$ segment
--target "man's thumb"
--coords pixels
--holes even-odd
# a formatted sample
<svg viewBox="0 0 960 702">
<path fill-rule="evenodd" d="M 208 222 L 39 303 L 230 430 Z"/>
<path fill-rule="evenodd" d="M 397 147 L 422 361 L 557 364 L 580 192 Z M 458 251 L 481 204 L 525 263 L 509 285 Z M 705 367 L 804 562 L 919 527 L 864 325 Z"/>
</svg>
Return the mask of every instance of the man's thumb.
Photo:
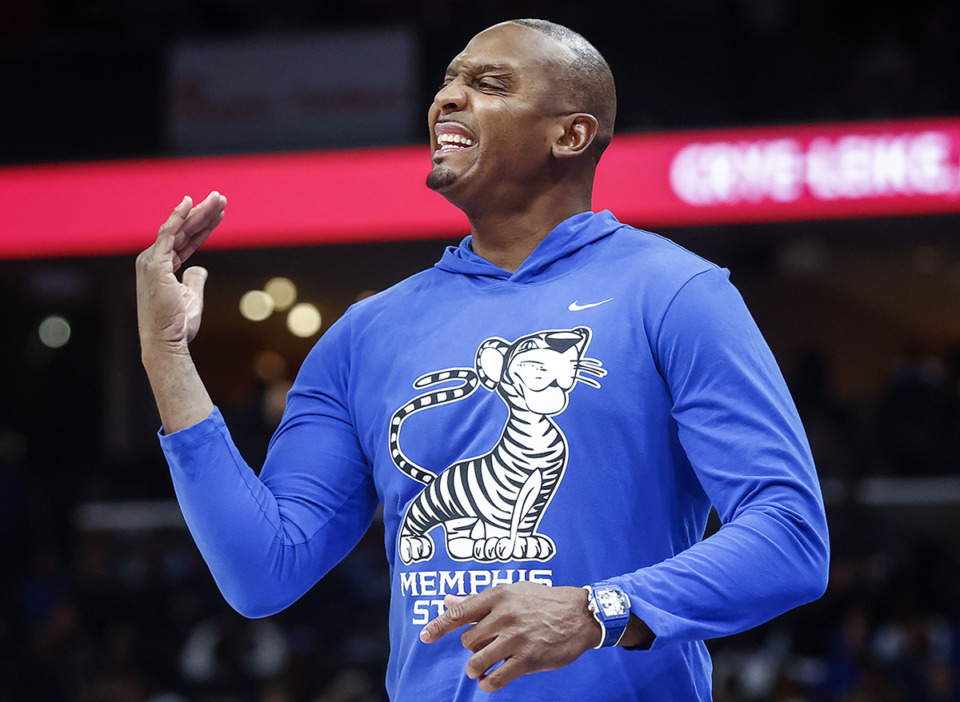
<svg viewBox="0 0 960 702">
<path fill-rule="evenodd" d="M 186 269 L 183 274 L 182 281 L 201 301 L 203 298 L 203 291 L 206 280 L 208 276 L 208 271 L 202 267 L 197 266 Z"/>
</svg>

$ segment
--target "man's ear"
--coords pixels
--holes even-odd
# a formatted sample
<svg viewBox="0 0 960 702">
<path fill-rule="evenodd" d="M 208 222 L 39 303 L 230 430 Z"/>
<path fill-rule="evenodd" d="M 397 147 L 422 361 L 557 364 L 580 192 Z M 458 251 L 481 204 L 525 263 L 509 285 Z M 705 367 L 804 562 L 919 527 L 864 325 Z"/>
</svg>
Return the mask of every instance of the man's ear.
<svg viewBox="0 0 960 702">
<path fill-rule="evenodd" d="M 592 115 L 588 113 L 574 113 L 565 117 L 561 125 L 563 132 L 552 146 L 552 155 L 557 158 L 565 158 L 582 154 L 590 147 L 598 132 L 598 120 Z"/>
</svg>

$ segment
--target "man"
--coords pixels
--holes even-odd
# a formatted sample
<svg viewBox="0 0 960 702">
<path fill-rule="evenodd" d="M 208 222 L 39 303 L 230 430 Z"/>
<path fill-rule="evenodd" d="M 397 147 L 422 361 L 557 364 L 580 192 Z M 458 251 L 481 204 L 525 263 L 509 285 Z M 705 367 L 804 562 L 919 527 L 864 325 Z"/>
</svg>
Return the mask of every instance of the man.
<svg viewBox="0 0 960 702">
<path fill-rule="evenodd" d="M 188 343 L 198 331 L 205 271 L 195 268 L 173 275 L 223 217 L 226 200 L 215 192 L 194 208 L 186 197 L 138 261 L 138 300 L 143 358 L 164 424 L 161 439 L 188 524 L 226 599 L 246 616 L 268 616 L 299 598 L 355 545 L 382 502 L 392 583 L 389 695 L 396 700 L 469 700 L 495 690 L 503 700 L 710 700 L 710 665 L 702 639 L 743 631 L 823 593 L 829 551 L 821 496 L 802 427 L 775 362 L 725 271 L 654 235 L 622 225 L 608 212 L 590 212 L 594 170 L 612 134 L 615 107 L 613 81 L 605 61 L 581 36 L 549 22 L 522 20 L 497 25 L 475 36 L 451 65 L 428 113 L 434 166 L 427 184 L 469 215 L 472 234 L 435 266 L 353 307 L 325 334 L 303 364 L 259 478 L 242 462 L 189 357 Z M 701 540 L 711 503 L 725 526 Z"/>
</svg>

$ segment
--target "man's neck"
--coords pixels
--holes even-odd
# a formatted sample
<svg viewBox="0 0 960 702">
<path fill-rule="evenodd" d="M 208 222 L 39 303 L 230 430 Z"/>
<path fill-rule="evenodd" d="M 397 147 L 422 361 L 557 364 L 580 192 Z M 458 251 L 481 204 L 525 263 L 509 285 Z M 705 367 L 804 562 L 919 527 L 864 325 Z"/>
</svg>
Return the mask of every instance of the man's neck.
<svg viewBox="0 0 960 702">
<path fill-rule="evenodd" d="M 519 212 L 502 212 L 496 211 L 480 215 L 468 213 L 471 225 L 472 245 L 474 252 L 503 269 L 514 273 L 539 244 L 558 224 L 575 215 L 590 210 L 591 200 L 587 197 L 568 200 L 558 207 L 555 203 L 533 205 Z"/>
</svg>

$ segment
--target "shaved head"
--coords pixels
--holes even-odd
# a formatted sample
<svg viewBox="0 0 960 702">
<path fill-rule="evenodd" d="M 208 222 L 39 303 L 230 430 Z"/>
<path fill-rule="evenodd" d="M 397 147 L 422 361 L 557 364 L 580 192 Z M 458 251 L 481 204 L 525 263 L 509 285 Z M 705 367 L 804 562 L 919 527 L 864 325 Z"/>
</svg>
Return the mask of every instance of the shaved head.
<svg viewBox="0 0 960 702">
<path fill-rule="evenodd" d="M 533 29 L 546 35 L 569 51 L 571 58 L 561 78 L 577 111 L 591 114 L 598 120 L 599 126 L 597 136 L 592 146 L 595 160 L 598 160 L 612 138 L 616 111 L 616 96 L 614 80 L 610 67 L 596 48 L 580 34 L 562 25 L 539 19 L 518 19 L 509 22 Z"/>
</svg>

